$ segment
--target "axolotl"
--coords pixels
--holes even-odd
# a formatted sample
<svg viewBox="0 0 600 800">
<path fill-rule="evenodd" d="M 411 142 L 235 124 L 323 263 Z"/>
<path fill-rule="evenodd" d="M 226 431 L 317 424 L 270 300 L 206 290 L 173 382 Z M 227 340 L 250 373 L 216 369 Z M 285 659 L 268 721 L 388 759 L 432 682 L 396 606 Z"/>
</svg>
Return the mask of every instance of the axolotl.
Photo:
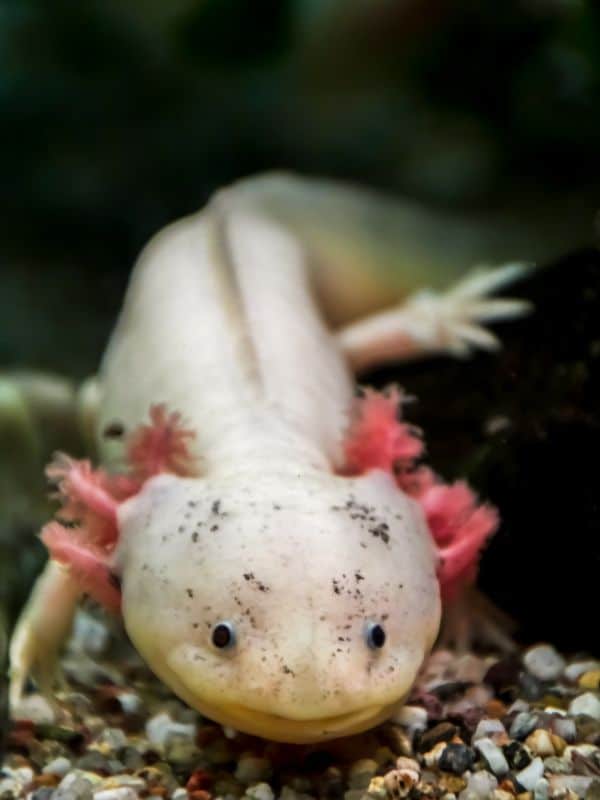
<svg viewBox="0 0 600 800">
<path fill-rule="evenodd" d="M 52 556 L 13 635 L 11 650 L 11 704 L 17 714 L 28 675 L 36 675 L 42 689 L 49 692 L 51 659 L 68 632 L 76 602 L 84 591 L 121 613 L 129 638 L 154 672 L 183 700 L 209 718 L 242 731 L 285 742 L 313 742 L 360 732 L 386 719 L 404 701 L 439 632 L 442 593 L 451 595 L 473 576 L 478 554 L 497 522 L 494 510 L 478 503 L 465 483 L 448 486 L 420 462 L 423 446 L 419 433 L 401 419 L 402 391 L 356 393 L 355 373 L 386 361 L 495 345 L 494 337 L 480 322 L 522 313 L 520 302 L 486 296 L 519 274 L 515 265 L 472 274 L 445 294 L 417 293 L 392 307 L 332 329 L 324 321 L 319 305 L 335 306 L 335 285 L 316 280 L 311 260 L 291 230 L 250 202 L 237 186 L 218 193 L 205 209 L 169 226 L 148 244 L 134 270 L 121 314 L 94 385 L 94 426 L 103 468 L 59 455 L 48 469 L 63 508 L 41 534 Z"/>
</svg>

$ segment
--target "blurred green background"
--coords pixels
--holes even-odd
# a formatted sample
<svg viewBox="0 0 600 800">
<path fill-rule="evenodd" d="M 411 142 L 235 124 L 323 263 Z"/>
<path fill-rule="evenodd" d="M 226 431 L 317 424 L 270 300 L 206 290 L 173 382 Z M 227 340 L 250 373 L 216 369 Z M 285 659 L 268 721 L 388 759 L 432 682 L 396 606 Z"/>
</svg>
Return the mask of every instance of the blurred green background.
<svg viewBox="0 0 600 800">
<path fill-rule="evenodd" d="M 507 0 L 501 3 L 441 0 L 90 0 L 83 3 L 36 0 L 1 0 L 0 5 L 0 82 L 2 205 L 0 216 L 0 364 L 28 364 L 83 376 L 94 369 L 121 298 L 126 275 L 142 243 L 166 222 L 201 206 L 215 188 L 246 174 L 276 168 L 345 179 L 415 198 L 432 207 L 466 210 L 494 209 L 527 221 L 540 237 L 560 226 L 573 242 L 592 238 L 594 203 L 600 181 L 600 10 L 584 0 Z"/>
</svg>

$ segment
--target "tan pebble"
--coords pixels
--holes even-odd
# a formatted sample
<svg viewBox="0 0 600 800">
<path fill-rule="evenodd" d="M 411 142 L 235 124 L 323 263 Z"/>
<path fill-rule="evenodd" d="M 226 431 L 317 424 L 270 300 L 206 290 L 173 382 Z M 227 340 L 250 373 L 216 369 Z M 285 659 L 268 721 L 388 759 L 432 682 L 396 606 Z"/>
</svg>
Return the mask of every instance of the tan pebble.
<svg viewBox="0 0 600 800">
<path fill-rule="evenodd" d="M 578 680 L 578 684 L 581 688 L 589 690 L 596 690 L 600 688 L 600 669 L 597 669 L 588 671 L 581 675 Z"/>
<path fill-rule="evenodd" d="M 438 763 L 442 753 L 448 744 L 444 740 L 436 744 L 432 749 L 424 754 L 423 757 L 424 762 L 427 767 L 433 767 Z"/>
<path fill-rule="evenodd" d="M 412 756 L 414 752 L 413 750 L 411 737 L 397 725 L 391 724 L 382 729 L 386 738 L 387 743 L 395 754 L 407 756 Z"/>
<path fill-rule="evenodd" d="M 566 741 L 560 736 L 551 732 L 550 736 L 555 752 L 558 756 L 562 755 L 567 745 Z"/>
<path fill-rule="evenodd" d="M 494 698 L 493 698 L 487 702 L 485 709 L 488 716 L 493 719 L 501 719 L 505 716 L 506 712 L 506 705 L 499 700 Z"/>
<path fill-rule="evenodd" d="M 516 795 L 517 800 L 532 800 L 534 794 L 530 791 L 525 791 L 527 792 L 518 793 L 520 794 Z"/>
<path fill-rule="evenodd" d="M 389 772 L 384 776 L 384 785 L 391 798 L 406 798 L 413 788 L 419 782 L 419 775 L 416 771 L 405 769 L 400 770 L 396 769 Z"/>
<path fill-rule="evenodd" d="M 548 756 L 555 755 L 555 752 L 550 733 L 544 729 L 536 729 L 526 738 L 525 743 L 528 748 L 535 754 L 543 757 Z"/>
<path fill-rule="evenodd" d="M 396 759 L 396 769 L 402 770 L 403 769 L 408 769 L 420 773 L 420 767 L 417 761 L 414 759 L 403 756 Z"/>
<path fill-rule="evenodd" d="M 514 795 L 510 792 L 498 788 L 493 790 L 490 796 L 491 800 L 514 800 Z"/>
<path fill-rule="evenodd" d="M 441 773 L 438 783 L 440 788 L 447 792 L 457 794 L 466 787 L 467 783 L 465 779 L 459 776 L 448 773 Z"/>
<path fill-rule="evenodd" d="M 33 780 L 33 787 L 37 788 L 42 786 L 51 787 L 58 785 L 62 777 L 53 773 L 46 773 L 36 776 Z"/>
<path fill-rule="evenodd" d="M 371 780 L 367 788 L 367 795 L 375 800 L 379 800 L 386 797 L 387 791 L 385 785 L 383 776 L 374 776 Z"/>
</svg>

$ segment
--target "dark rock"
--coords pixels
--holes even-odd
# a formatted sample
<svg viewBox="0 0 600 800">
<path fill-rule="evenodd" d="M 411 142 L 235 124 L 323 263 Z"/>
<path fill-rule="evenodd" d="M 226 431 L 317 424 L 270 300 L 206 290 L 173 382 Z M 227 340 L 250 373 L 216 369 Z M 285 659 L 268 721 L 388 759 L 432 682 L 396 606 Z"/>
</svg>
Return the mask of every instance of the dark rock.
<svg viewBox="0 0 600 800">
<path fill-rule="evenodd" d="M 457 727 L 453 724 L 449 722 L 441 722 L 422 734 L 418 744 L 418 750 L 421 752 L 426 752 L 432 749 L 438 742 L 451 740 L 457 734 Z"/>
<path fill-rule="evenodd" d="M 438 685 L 429 691 L 443 702 L 460 697 L 465 691 L 473 685 L 471 682 L 459 681 L 455 681 Z"/>
<path fill-rule="evenodd" d="M 109 759 L 100 752 L 96 750 L 89 750 L 86 754 L 77 759 L 76 765 L 79 769 L 91 772 L 94 772 L 107 775 L 111 773 Z"/>
<path fill-rule="evenodd" d="M 508 763 L 511 768 L 518 771 L 525 768 L 531 761 L 531 757 L 524 746 L 519 741 L 513 741 L 502 748 L 503 752 Z"/>
<path fill-rule="evenodd" d="M 542 682 L 526 671 L 522 671 L 519 676 L 519 685 L 520 685 L 523 698 L 529 701 L 535 701 L 540 699 L 545 693 L 545 688 Z"/>
<path fill-rule="evenodd" d="M 42 786 L 33 792 L 31 796 L 31 800 L 50 800 L 54 792 L 54 788 L 47 786 Z"/>
<path fill-rule="evenodd" d="M 463 744 L 449 743 L 443 751 L 439 761 L 439 766 L 441 770 L 451 772 L 457 775 L 462 775 L 466 770 L 471 768 L 476 759 L 476 754 L 471 748 Z"/>
<path fill-rule="evenodd" d="M 493 688 L 497 694 L 507 688 L 516 686 L 519 680 L 519 676 L 522 668 L 519 660 L 515 658 L 507 658 L 499 661 L 491 666 L 484 677 L 484 682 Z"/>
</svg>

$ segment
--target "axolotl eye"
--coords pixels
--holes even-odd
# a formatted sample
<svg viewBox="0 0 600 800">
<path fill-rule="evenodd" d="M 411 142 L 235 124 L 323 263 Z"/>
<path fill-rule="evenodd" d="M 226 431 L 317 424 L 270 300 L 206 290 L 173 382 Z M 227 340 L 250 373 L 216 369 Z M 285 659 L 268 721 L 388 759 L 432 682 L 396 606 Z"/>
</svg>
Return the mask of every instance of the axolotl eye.
<svg viewBox="0 0 600 800">
<path fill-rule="evenodd" d="M 369 622 L 366 624 L 364 633 L 367 646 L 371 649 L 379 649 L 384 646 L 386 639 L 386 635 L 385 631 L 381 625 L 373 622 Z"/>
<path fill-rule="evenodd" d="M 212 631 L 211 639 L 214 646 L 219 649 L 230 649 L 234 647 L 236 643 L 236 635 L 234 625 L 228 621 L 221 621 L 215 625 Z"/>
</svg>

